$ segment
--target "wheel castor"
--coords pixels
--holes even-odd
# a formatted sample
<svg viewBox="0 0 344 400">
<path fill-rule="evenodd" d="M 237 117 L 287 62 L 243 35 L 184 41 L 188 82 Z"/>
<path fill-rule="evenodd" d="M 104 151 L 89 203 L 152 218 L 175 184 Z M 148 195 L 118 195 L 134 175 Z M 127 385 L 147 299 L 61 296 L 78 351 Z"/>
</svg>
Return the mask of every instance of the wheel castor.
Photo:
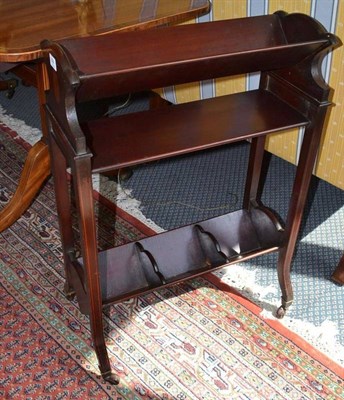
<svg viewBox="0 0 344 400">
<path fill-rule="evenodd" d="M 18 85 L 18 81 L 15 79 L 11 79 L 7 81 L 7 87 L 6 96 L 9 100 L 10 99 L 14 96 L 15 90 L 15 89 Z"/>
<path fill-rule="evenodd" d="M 73 288 L 69 287 L 69 286 L 66 281 L 64 288 L 64 293 L 67 300 L 71 301 L 75 298 L 76 294 Z"/>
<path fill-rule="evenodd" d="M 15 91 L 14 89 L 10 89 L 6 92 L 6 96 L 9 100 L 13 98 Z"/>
<path fill-rule="evenodd" d="M 286 312 L 286 308 L 282 305 L 277 309 L 276 313 L 276 317 L 279 319 L 281 319 L 285 316 Z"/>
<path fill-rule="evenodd" d="M 75 292 L 67 292 L 69 293 L 65 293 L 66 299 L 70 301 L 73 301 L 75 297 Z"/>
<path fill-rule="evenodd" d="M 111 371 L 102 374 L 103 379 L 111 384 L 116 385 L 118 385 L 120 381 L 120 378 L 116 374 Z"/>
<path fill-rule="evenodd" d="M 288 308 L 289 308 L 293 301 L 291 295 L 289 300 L 286 300 L 282 297 L 281 299 L 282 303 L 280 307 L 277 309 L 276 313 L 276 317 L 279 319 L 283 318 L 285 315 Z"/>
</svg>

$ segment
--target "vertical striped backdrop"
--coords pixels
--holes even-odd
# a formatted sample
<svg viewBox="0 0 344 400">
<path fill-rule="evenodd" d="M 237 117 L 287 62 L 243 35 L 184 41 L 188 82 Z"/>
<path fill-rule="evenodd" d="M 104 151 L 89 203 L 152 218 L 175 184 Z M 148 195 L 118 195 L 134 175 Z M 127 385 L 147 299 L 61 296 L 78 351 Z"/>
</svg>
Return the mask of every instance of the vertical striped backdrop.
<svg viewBox="0 0 344 400">
<path fill-rule="evenodd" d="M 196 22 L 201 23 L 207 21 L 258 15 L 269 14 L 282 9 L 287 12 L 301 12 L 312 16 L 322 23 L 327 30 L 336 34 L 344 41 L 344 0 L 212 0 L 212 10 L 210 14 L 201 17 Z M 335 90 L 334 101 L 335 105 L 332 109 L 328 125 L 323 137 L 321 149 L 319 153 L 315 172 L 317 176 L 339 187 L 344 189 L 344 46 L 338 49 L 324 61 L 323 70 L 324 77 Z M 254 74 L 238 76 L 173 87 L 163 88 L 164 96 L 170 101 L 179 103 L 253 89 L 257 87 L 259 77 Z M 293 131 L 286 134 L 274 134 L 269 137 L 267 147 L 269 151 L 293 163 L 297 162 L 302 135 L 302 131 Z"/>
</svg>

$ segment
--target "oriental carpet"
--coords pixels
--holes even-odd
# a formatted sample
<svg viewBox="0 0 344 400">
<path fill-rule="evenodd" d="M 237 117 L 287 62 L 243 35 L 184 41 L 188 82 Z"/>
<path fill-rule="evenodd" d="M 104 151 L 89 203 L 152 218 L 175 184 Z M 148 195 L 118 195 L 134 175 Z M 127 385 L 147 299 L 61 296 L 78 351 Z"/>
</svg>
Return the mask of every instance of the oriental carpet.
<svg viewBox="0 0 344 400">
<path fill-rule="evenodd" d="M 207 275 L 170 288 L 166 288 L 110 307 L 104 312 L 105 329 L 109 354 L 115 371 L 122 377 L 118 387 L 109 385 L 99 377 L 96 358 L 91 345 L 88 318 L 80 313 L 76 303 L 68 301 L 63 294 L 64 276 L 52 179 L 50 179 L 30 208 L 15 224 L 0 235 L 0 397 L 6 399 L 163 399 L 167 400 L 186 399 L 344 399 L 343 369 L 276 321 L 262 319 L 259 308 L 212 275 Z M 98 234 L 101 247 L 132 241 L 155 233 L 152 229 L 95 193 L 97 212 L 99 216 Z M 0 125 L 0 206 L 5 206 L 14 190 L 29 146 L 6 126 Z"/>
</svg>

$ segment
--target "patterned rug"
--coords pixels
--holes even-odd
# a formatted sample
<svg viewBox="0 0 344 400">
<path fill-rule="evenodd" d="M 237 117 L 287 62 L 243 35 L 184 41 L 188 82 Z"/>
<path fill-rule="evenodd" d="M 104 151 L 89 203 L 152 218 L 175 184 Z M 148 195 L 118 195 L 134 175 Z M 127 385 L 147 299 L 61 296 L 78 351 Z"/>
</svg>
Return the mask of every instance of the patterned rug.
<svg viewBox="0 0 344 400">
<path fill-rule="evenodd" d="M 91 346 L 88 318 L 79 313 L 76 302 L 69 302 L 63 295 L 63 269 L 52 181 L 50 179 L 33 204 L 17 223 L 0 235 L 0 397 L 6 399 L 168 399 L 344 399 L 344 378 L 343 369 L 310 346 L 301 338 L 293 334 L 276 321 L 265 321 L 259 315 L 260 309 L 211 275 L 158 291 L 108 308 L 104 314 L 107 344 L 113 368 L 122 377 L 119 387 L 110 386 L 99 377 L 96 358 Z M 101 197 L 97 195 L 97 211 L 102 217 L 99 227 L 100 245 L 104 247 L 138 239 L 155 232 L 151 229 Z M 15 133 L 2 124 L 0 130 L 0 207 L 6 205 L 16 185 L 28 147 Z"/>
</svg>

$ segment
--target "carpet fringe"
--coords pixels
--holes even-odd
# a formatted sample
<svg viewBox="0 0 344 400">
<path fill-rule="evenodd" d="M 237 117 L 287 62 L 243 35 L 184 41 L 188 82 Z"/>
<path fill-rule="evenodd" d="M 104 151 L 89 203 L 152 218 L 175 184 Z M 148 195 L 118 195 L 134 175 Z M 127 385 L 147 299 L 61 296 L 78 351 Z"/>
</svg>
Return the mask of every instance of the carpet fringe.
<svg viewBox="0 0 344 400">
<path fill-rule="evenodd" d="M 9 128 L 18 134 L 18 136 L 31 145 L 33 145 L 41 138 L 42 134 L 41 130 L 29 126 L 23 121 L 19 119 L 14 118 L 11 114 L 6 114 L 6 110 L 0 105 L 0 120 Z"/>
<path fill-rule="evenodd" d="M 223 269 L 219 272 L 215 273 L 222 281 L 262 308 L 261 315 L 265 320 L 277 320 L 275 313 L 280 304 L 280 292 L 277 286 L 271 284 L 267 286 L 262 286 L 257 283 L 256 274 L 258 270 L 249 270 L 242 265 L 237 264 Z M 339 333 L 339 328 L 335 322 L 325 319 L 319 327 L 307 321 L 289 317 L 288 312 L 283 319 L 278 319 L 279 323 L 302 338 L 315 348 L 327 356 L 340 365 L 344 365 L 344 346 L 341 345 L 338 339 Z M 288 311 L 292 310 L 292 305 Z"/>
<path fill-rule="evenodd" d="M 122 189 L 122 186 L 110 180 L 107 177 L 98 175 L 93 175 L 93 187 L 102 195 L 109 200 L 115 203 L 125 211 L 149 227 L 157 232 L 161 232 L 162 228 L 157 225 L 151 220 L 145 217 L 141 211 L 141 206 L 140 202 L 132 197 L 130 191 Z M 10 115 L 6 114 L 6 110 L 0 105 L 0 119 L 5 125 L 18 134 L 19 137 L 32 146 L 41 138 L 42 134 L 41 130 L 28 126 L 25 122 Z"/>
<path fill-rule="evenodd" d="M 97 174 L 93 175 L 93 188 L 100 193 L 100 194 L 113 203 L 118 205 L 119 207 L 156 232 L 161 232 L 164 230 L 151 220 L 145 217 L 141 210 L 141 202 L 136 199 L 132 196 L 132 190 L 124 189 L 121 185 L 117 183 L 105 176 Z"/>
</svg>

